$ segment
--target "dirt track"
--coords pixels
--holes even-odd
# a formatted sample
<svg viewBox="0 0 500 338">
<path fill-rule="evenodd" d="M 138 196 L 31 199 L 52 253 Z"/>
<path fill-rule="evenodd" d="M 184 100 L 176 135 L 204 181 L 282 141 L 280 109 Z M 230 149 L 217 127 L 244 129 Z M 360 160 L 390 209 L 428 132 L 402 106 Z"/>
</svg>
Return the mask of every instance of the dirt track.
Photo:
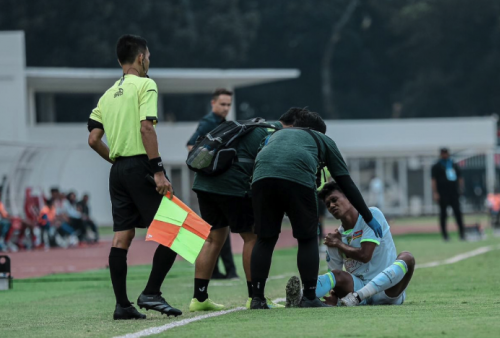
<svg viewBox="0 0 500 338">
<path fill-rule="evenodd" d="M 104 240 L 98 244 L 84 248 L 56 249 L 19 252 L 7 254 L 11 259 L 12 275 L 14 278 L 19 279 L 43 276 L 56 273 L 67 273 L 105 268 L 108 264 L 108 257 L 110 245 L 110 240 Z M 141 238 L 136 238 L 133 243 L 128 256 L 128 261 L 129 265 L 133 265 L 150 264 L 157 244 L 153 242 L 146 242 Z M 414 226 L 395 226 L 391 227 L 391 232 L 395 235 L 399 234 L 418 233 L 432 233 L 438 231 L 437 226 L 421 226 L 416 225 Z M 296 240 L 292 237 L 292 232 L 290 228 L 284 228 L 277 244 L 277 248 L 284 248 L 296 246 Z M 231 234 L 233 253 L 241 253 L 243 243 L 240 236 L 236 234 Z M 334 227 L 328 227 L 325 231 L 332 231 Z"/>
</svg>

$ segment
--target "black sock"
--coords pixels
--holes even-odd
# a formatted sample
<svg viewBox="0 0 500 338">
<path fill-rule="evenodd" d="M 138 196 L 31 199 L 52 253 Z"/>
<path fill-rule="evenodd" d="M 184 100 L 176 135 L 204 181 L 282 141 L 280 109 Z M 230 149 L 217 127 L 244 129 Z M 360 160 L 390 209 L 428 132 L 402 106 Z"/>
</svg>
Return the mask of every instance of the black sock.
<svg viewBox="0 0 500 338">
<path fill-rule="evenodd" d="M 317 279 L 313 280 L 309 280 L 309 281 L 304 280 L 302 281 L 303 285 L 303 296 L 310 300 L 314 300 L 316 297 L 316 293 Z"/>
<path fill-rule="evenodd" d="M 116 299 L 117 304 L 119 304 L 123 307 L 127 307 L 131 305 L 130 301 L 128 299 L 126 289 L 127 263 L 127 250 L 119 248 L 112 247 L 110 251 L 109 258 L 109 266 L 112 284 Z"/>
<path fill-rule="evenodd" d="M 144 294 L 149 295 L 155 295 L 160 293 L 160 288 L 166 276 L 173 264 L 176 258 L 177 254 L 172 250 L 168 247 L 164 246 L 160 244 L 157 248 L 154 255 L 151 273 L 147 284 L 143 292 Z"/>
<path fill-rule="evenodd" d="M 267 278 L 263 279 L 257 278 L 253 278 L 252 283 L 252 298 L 259 298 L 264 301 L 265 297 L 264 292 Z"/>
<path fill-rule="evenodd" d="M 273 251 L 279 236 L 268 238 L 258 238 L 252 252 L 251 261 L 251 271 L 253 290 L 252 297 L 258 297 L 261 299 L 265 299 L 264 295 L 264 291 L 267 278 L 268 277 L 271 264 Z"/>
<path fill-rule="evenodd" d="M 253 289 L 252 283 L 251 281 L 247 281 L 247 286 L 248 294 L 249 298 L 252 298 L 253 292 L 252 287 Z"/>
<path fill-rule="evenodd" d="M 299 239 L 298 244 L 297 263 L 302 282 L 304 291 L 303 296 L 311 300 L 316 297 L 315 292 L 319 267 L 319 252 L 316 237 L 313 237 L 309 239 Z"/>
<path fill-rule="evenodd" d="M 199 302 L 203 302 L 208 298 L 208 294 L 207 290 L 208 288 L 209 280 L 205 279 L 201 279 L 195 278 L 194 283 L 194 293 L 193 298 L 196 298 Z"/>
</svg>

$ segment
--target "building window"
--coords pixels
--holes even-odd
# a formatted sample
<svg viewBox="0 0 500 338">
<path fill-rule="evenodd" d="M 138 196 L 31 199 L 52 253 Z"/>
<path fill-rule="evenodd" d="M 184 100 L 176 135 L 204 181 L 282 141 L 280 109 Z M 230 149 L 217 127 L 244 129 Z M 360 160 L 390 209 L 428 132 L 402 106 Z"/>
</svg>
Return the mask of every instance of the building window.
<svg viewBox="0 0 500 338">
<path fill-rule="evenodd" d="M 73 94 L 51 93 L 37 93 L 35 97 L 36 103 L 36 123 L 78 123 L 87 122 L 91 112 L 96 107 L 99 97 L 99 96 L 92 94 Z"/>
</svg>

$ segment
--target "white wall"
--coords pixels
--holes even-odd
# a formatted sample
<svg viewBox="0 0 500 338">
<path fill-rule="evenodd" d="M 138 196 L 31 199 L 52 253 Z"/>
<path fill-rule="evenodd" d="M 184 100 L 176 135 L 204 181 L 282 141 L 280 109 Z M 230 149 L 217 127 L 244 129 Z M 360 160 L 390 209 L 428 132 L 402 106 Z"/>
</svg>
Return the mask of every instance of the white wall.
<svg viewBox="0 0 500 338">
<path fill-rule="evenodd" d="M 108 179 L 110 164 L 100 158 L 87 144 L 88 132 L 85 124 L 41 124 L 36 126 L 28 128 L 27 144 L 33 147 L 41 146 L 39 153 L 34 161 L 32 173 L 23 182 L 24 186 L 38 186 L 47 193 L 52 186 L 57 186 L 64 191 L 74 190 L 80 195 L 86 192 L 90 194 L 92 213 L 98 223 L 108 225 L 112 224 L 111 211 L 108 188 Z M 164 124 L 156 126 L 159 142 L 159 147 L 162 158 L 167 165 L 183 166 L 187 155 L 185 144 L 196 128 L 197 123 L 186 123 Z M 181 187 L 177 187 L 178 192 Z"/>
<path fill-rule="evenodd" d="M 411 153 L 417 155 L 430 155 L 437 156 L 440 147 L 449 147 L 452 153 L 464 150 L 472 150 L 483 151 L 496 148 L 497 117 L 493 116 L 488 117 L 442 118 L 379 120 L 357 120 L 327 121 L 327 135 L 331 137 L 346 156 L 351 157 L 404 156 Z"/>
<path fill-rule="evenodd" d="M 0 44 L 5 47 L 0 48 L 0 140 L 15 140 L 20 141 L 25 139 L 27 111 L 26 106 L 26 81 L 24 72 L 25 68 L 24 32 L 2 32 L 0 35 Z"/>
</svg>

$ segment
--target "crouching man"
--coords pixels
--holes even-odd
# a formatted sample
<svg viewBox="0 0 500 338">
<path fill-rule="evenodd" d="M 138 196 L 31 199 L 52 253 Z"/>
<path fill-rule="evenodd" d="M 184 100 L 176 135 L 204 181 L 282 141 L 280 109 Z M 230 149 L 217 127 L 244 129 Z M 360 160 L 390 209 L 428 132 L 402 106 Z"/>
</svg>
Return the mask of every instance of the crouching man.
<svg viewBox="0 0 500 338">
<path fill-rule="evenodd" d="M 406 296 L 405 291 L 413 275 L 415 260 L 411 253 L 403 252 L 397 255 L 390 228 L 382 212 L 374 207 L 369 209 L 382 227 L 383 234 L 382 238 L 377 238 L 374 232 L 364 221 L 357 211 L 350 203 L 340 188 L 336 183 L 332 182 L 325 185 L 319 194 L 320 198 L 324 200 L 329 212 L 337 219 L 341 220 L 341 227 L 325 237 L 324 243 L 327 247 L 327 260 L 330 272 L 318 277 L 316 292 L 316 297 L 324 297 L 327 304 L 334 305 L 354 306 L 359 305 L 402 305 Z M 287 283 L 287 306 L 294 307 L 300 300 L 300 283 L 297 277 L 292 277 Z"/>
</svg>

